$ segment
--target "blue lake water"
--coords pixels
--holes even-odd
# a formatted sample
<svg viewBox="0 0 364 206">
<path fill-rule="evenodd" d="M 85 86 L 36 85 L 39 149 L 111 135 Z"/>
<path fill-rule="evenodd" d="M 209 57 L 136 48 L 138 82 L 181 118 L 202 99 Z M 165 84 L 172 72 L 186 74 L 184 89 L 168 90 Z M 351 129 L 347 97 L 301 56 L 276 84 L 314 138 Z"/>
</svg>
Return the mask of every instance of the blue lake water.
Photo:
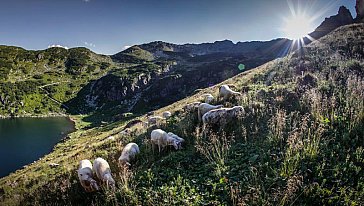
<svg viewBox="0 0 364 206">
<path fill-rule="evenodd" d="M 48 118 L 24 118 L 4 119 L 0 119 L 0 160 L 1 164 L 0 169 L 0 177 L 5 176 L 14 171 L 36 160 L 52 151 L 52 149 L 61 139 L 74 130 L 74 125 L 67 117 L 50 117 Z"/>
</svg>

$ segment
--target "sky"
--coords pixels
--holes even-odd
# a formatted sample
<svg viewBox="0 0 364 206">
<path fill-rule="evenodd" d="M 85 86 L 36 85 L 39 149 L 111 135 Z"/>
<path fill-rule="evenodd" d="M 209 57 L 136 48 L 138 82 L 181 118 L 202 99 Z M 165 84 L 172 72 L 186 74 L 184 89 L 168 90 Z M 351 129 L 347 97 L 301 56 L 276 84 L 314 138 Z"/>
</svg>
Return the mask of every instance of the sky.
<svg viewBox="0 0 364 206">
<path fill-rule="evenodd" d="M 140 44 L 158 40 L 178 44 L 211 42 L 228 39 L 234 42 L 258 40 L 269 40 L 287 36 L 282 30 L 285 20 L 293 15 L 289 5 L 296 11 L 305 11 L 307 17 L 315 17 L 312 23 L 314 29 L 327 17 L 337 14 L 339 8 L 342 4 L 347 7 L 355 18 L 355 0 L 0 0 L 0 45 L 20 46 L 26 49 L 35 50 L 45 49 L 52 45 L 58 45 L 70 48 L 75 47 L 86 47 L 98 53 L 105 54 L 114 54 L 132 45 Z"/>
</svg>

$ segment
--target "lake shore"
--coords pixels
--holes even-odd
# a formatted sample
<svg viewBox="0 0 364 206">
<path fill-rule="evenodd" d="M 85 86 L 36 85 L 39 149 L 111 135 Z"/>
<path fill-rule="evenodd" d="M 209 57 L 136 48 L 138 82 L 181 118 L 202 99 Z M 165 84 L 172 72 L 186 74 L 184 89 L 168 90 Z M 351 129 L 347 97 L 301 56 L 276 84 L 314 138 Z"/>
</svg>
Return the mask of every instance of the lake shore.
<svg viewBox="0 0 364 206">
<path fill-rule="evenodd" d="M 62 113 L 49 113 L 47 114 L 28 114 L 14 115 L 16 116 L 12 115 L 0 115 L 0 119 L 4 119 L 19 118 L 38 118 L 55 117 L 69 117 L 71 119 L 69 115 Z"/>
</svg>

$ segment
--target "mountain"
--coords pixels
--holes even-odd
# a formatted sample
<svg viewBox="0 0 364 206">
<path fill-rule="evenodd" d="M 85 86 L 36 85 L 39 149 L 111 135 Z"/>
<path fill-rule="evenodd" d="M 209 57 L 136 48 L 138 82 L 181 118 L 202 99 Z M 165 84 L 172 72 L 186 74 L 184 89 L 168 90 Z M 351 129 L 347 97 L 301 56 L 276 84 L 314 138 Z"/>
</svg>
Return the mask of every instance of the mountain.
<svg viewBox="0 0 364 206">
<path fill-rule="evenodd" d="M 310 37 L 316 40 L 324 36 L 339 27 L 342 26 L 346 25 L 351 24 L 355 21 L 354 20 L 350 12 L 346 7 L 342 6 L 339 9 L 338 14 L 325 19 L 315 30 L 315 31 L 309 34 Z M 306 45 L 307 44 L 313 41 L 312 40 L 312 39 L 305 38 Z"/>
<path fill-rule="evenodd" d="M 364 22 L 364 1 L 362 0 L 356 0 L 356 5 L 355 9 L 356 7 L 357 16 L 355 20 L 357 21 L 355 22 Z"/>
<path fill-rule="evenodd" d="M 29 51 L 18 47 L 4 46 L 0 46 L 0 116 L 5 116 L 9 115 L 18 116 L 37 115 L 62 112 L 63 108 L 68 108 L 63 103 L 75 96 L 75 92 L 81 88 L 89 81 L 100 77 L 117 64 L 113 63 L 110 57 L 96 54 L 85 48 L 74 48 L 69 50 L 62 48 L 51 48 L 39 51 Z"/>
<path fill-rule="evenodd" d="M 234 44 L 230 41 L 223 41 L 211 43 L 178 45 L 162 42 L 155 42 L 134 46 L 110 57 L 116 62 L 123 63 L 131 62 L 139 65 L 129 68 L 127 77 L 122 75 L 126 73 L 123 73 L 117 70 L 112 71 L 106 76 L 96 81 L 91 83 L 85 88 L 89 92 L 83 92 L 74 100 L 82 103 L 84 99 L 94 99 L 89 105 L 76 104 L 83 108 L 89 108 L 93 110 L 107 104 L 124 104 L 125 112 L 137 112 L 146 111 L 164 106 L 183 98 L 191 94 L 197 89 L 208 87 L 233 76 L 241 72 L 238 68 L 239 64 L 244 64 L 247 69 L 253 68 L 276 58 L 281 57 L 287 54 L 291 41 L 286 39 L 278 39 L 266 42 L 247 42 Z M 133 79 L 129 79 L 132 74 Z"/>
<path fill-rule="evenodd" d="M 363 171 L 364 77 L 364 24 L 351 24 L 337 29 L 318 40 L 304 47 L 304 52 L 295 52 L 234 76 L 221 83 L 198 91 L 194 94 L 172 104 L 154 111 L 154 115 L 161 115 L 165 110 L 173 113 L 172 117 L 158 125 L 161 129 L 175 133 L 185 139 L 182 150 L 166 149 L 160 153 L 153 149 L 150 140 L 150 132 L 154 127 L 146 128 L 134 122 L 146 121 L 147 115 L 114 121 L 90 128 L 85 126 L 81 116 L 73 116 L 79 129 L 70 135 L 69 139 L 58 144 L 52 153 L 4 178 L 0 179 L 0 204 L 5 205 L 55 204 L 60 205 L 233 205 L 363 205 L 364 181 Z M 196 114 L 184 111 L 183 107 L 189 103 L 202 100 L 202 94 L 210 93 L 217 97 L 219 86 L 227 83 L 235 90 L 241 92 L 243 96 L 225 101 L 214 100 L 213 104 L 224 104 L 225 108 L 238 105 L 244 107 L 244 112 L 224 125 L 215 125 L 202 132 L 202 125 L 198 122 Z M 103 189 L 93 193 L 85 193 L 79 182 L 76 171 L 80 159 L 94 159 L 100 157 L 107 159 L 117 186 L 114 190 Z M 117 163 L 122 147 L 130 142 L 136 142 L 140 147 L 140 153 L 130 168 L 120 168 Z M 109 75 L 103 82 L 112 82 L 120 78 Z M 159 48 L 145 50 L 153 55 Z M 116 137 L 114 142 L 107 139 L 110 135 Z M 50 163 L 58 163 L 59 167 L 50 167 Z M 160 72 L 159 67 L 154 69 L 156 74 Z M 95 87 L 101 84 L 96 79 Z"/>
</svg>

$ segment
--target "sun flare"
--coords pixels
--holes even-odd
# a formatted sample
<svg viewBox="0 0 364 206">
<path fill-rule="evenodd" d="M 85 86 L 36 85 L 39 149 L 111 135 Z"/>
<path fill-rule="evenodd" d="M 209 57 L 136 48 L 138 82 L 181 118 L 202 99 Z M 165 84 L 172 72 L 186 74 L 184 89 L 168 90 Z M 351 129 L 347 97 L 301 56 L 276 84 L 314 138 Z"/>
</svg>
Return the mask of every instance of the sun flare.
<svg viewBox="0 0 364 206">
<path fill-rule="evenodd" d="M 311 32 L 313 31 L 312 24 L 310 18 L 307 17 L 303 15 L 297 15 L 285 20 L 285 24 L 283 30 L 286 36 L 287 37 L 291 39 L 296 40 L 300 39 L 306 36 Z"/>
</svg>

